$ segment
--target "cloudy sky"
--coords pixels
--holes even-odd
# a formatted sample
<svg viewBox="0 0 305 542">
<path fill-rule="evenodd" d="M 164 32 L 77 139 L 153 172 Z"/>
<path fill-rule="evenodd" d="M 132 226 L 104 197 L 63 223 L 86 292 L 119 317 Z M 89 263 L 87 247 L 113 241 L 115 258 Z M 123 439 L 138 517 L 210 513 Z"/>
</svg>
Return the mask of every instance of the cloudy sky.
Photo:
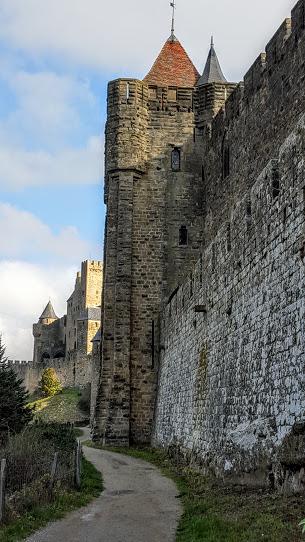
<svg viewBox="0 0 305 542">
<path fill-rule="evenodd" d="M 9 357 L 16 359 L 32 359 L 31 325 L 38 317 L 50 297 L 59 316 L 64 313 L 66 300 L 73 287 L 74 275 L 82 260 L 90 258 L 101 259 L 104 212 L 102 195 L 103 159 L 103 138 L 107 81 L 122 75 L 143 78 L 170 32 L 170 13 L 169 0 L 127 0 L 0 0 L 0 328 L 7 346 Z M 289 15 L 295 0 L 233 0 L 177 0 L 176 33 L 201 72 L 204 66 L 212 33 L 224 72 L 229 80 L 239 81 L 285 17 Z"/>
</svg>

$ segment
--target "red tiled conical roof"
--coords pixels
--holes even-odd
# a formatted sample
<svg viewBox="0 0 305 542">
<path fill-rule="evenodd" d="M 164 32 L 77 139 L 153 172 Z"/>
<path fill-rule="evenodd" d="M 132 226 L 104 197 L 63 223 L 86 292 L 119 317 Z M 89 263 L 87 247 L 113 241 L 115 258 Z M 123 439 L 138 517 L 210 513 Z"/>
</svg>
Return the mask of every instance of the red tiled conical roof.
<svg viewBox="0 0 305 542">
<path fill-rule="evenodd" d="M 161 86 L 195 87 L 200 75 L 180 42 L 175 37 L 171 37 L 166 42 L 154 64 L 144 81 L 149 84 Z"/>
</svg>

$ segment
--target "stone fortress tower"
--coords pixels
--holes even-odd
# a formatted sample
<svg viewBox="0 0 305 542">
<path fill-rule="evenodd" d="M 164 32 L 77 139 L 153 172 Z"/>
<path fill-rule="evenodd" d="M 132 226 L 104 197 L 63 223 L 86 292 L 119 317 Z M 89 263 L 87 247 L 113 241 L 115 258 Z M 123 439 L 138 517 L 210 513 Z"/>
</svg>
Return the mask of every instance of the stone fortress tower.
<svg viewBox="0 0 305 542">
<path fill-rule="evenodd" d="M 68 360 L 81 356 L 86 356 L 92 354 L 92 340 L 100 329 L 101 325 L 102 268 L 101 261 L 86 261 L 82 263 L 81 270 L 77 275 L 74 290 L 67 302 L 67 314 L 59 319 L 56 315 L 51 302 L 48 303 L 40 318 L 38 323 L 33 325 L 34 345 L 34 355 L 33 360 L 35 364 L 49 359 L 64 358 Z"/>
<path fill-rule="evenodd" d="M 99 261 L 86 261 L 82 263 L 81 272 L 77 274 L 74 291 L 67 302 L 66 333 L 66 355 L 69 359 L 77 353 L 87 355 L 92 353 L 92 341 L 101 326 L 101 319 L 102 271 L 102 263 Z"/>
<path fill-rule="evenodd" d="M 103 335 L 102 372 L 96 414 L 96 436 L 105 442 L 126 445 L 131 441 L 148 443 L 151 436 L 157 378 L 156 369 L 157 362 L 158 316 L 161 305 L 167 301 L 199 256 L 203 241 L 203 219 L 205 200 L 204 174 L 202 162 L 202 140 L 204 127 L 209 123 L 236 86 L 227 82 L 221 70 L 213 43 L 201 78 L 173 30 L 145 80 L 121 79 L 108 83 L 108 114 L 106 132 L 105 202 L 107 206 L 103 315 Z"/>
<path fill-rule="evenodd" d="M 304 145 L 305 115 L 304 61 L 305 53 L 305 0 L 299 1 L 238 85 L 226 81 L 217 58 L 213 42 L 203 74 L 199 74 L 174 33 L 174 29 L 149 73 L 143 80 L 121 79 L 109 83 L 106 134 L 105 202 L 107 206 L 102 313 L 101 365 L 93 437 L 105 444 L 153 443 L 176 451 L 216 475 L 240 482 L 296 489 L 305 485 L 305 380 L 303 363 L 305 358 L 305 276 L 304 271 L 305 249 L 305 149 Z"/>
<path fill-rule="evenodd" d="M 49 359 L 57 359 L 65 357 L 65 318 L 59 319 L 56 315 L 50 300 L 39 319 L 39 322 L 33 325 L 34 346 L 33 359 L 34 363 L 37 363 L 45 361 Z"/>
</svg>

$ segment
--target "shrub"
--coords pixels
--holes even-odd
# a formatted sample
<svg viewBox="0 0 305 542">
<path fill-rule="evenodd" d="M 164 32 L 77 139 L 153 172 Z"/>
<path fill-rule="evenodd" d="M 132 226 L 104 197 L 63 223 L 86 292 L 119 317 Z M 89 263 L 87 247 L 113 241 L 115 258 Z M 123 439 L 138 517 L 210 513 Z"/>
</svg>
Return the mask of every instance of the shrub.
<svg viewBox="0 0 305 542">
<path fill-rule="evenodd" d="M 74 458 L 76 442 L 72 425 L 50 424 L 36 422 L 17 435 L 10 436 L 5 447 L 0 450 L 0 456 L 7 459 L 7 495 L 8 519 L 12 519 L 20 514 L 30 510 L 36 505 L 43 502 L 48 502 L 51 498 L 49 483 L 52 463 L 56 452 L 58 452 L 58 462 L 56 475 L 55 490 L 74 488 Z"/>
<path fill-rule="evenodd" d="M 56 373 L 55 369 L 51 368 L 48 368 L 43 371 L 42 378 L 40 383 L 40 387 L 42 392 L 45 397 L 52 397 L 58 393 L 62 390 L 62 387 Z"/>
</svg>

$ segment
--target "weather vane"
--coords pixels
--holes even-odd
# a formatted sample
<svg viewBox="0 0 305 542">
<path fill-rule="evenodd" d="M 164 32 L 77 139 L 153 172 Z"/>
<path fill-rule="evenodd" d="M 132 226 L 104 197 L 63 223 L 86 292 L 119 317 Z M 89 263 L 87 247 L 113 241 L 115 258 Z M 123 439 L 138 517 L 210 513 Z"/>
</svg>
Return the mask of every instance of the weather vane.
<svg viewBox="0 0 305 542">
<path fill-rule="evenodd" d="M 174 41 L 175 37 L 175 13 L 176 5 L 175 0 L 173 0 L 170 2 L 170 6 L 171 6 L 173 11 L 172 16 L 172 23 L 171 32 L 171 36 Z"/>
</svg>

